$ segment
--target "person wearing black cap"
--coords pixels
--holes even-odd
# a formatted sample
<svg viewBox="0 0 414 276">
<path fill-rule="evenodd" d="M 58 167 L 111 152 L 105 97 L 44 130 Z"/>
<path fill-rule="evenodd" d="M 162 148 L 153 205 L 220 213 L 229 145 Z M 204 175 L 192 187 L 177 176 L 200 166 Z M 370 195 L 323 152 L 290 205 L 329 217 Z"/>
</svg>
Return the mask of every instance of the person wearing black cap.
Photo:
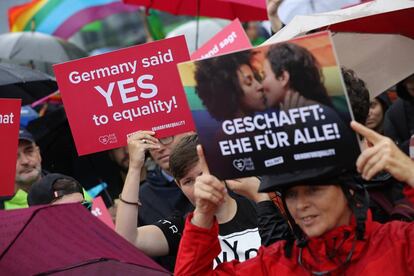
<svg viewBox="0 0 414 276">
<path fill-rule="evenodd" d="M 17 157 L 16 166 L 15 187 L 16 192 L 12 197 L 0 198 L 0 209 L 4 209 L 8 210 L 29 207 L 28 202 L 28 194 L 33 184 L 41 180 L 48 175 L 48 172 L 43 170 L 41 165 L 42 159 L 40 149 L 37 145 L 33 136 L 28 130 L 21 128 L 19 131 L 19 137 Z M 86 193 L 85 195 L 87 200 L 92 199 Z"/>
<path fill-rule="evenodd" d="M 342 171 L 338 168 L 328 168 L 324 170 L 303 170 L 299 172 L 263 178 L 259 191 L 264 192 L 275 191 L 281 195 L 295 240 L 277 242 L 265 248 L 260 249 L 257 257 L 242 263 L 235 261 L 220 264 L 213 272 L 212 265 L 213 258 L 220 250 L 217 234 L 218 226 L 213 214 L 222 201 L 226 192 L 204 164 L 203 174 L 196 179 L 194 193 L 196 200 L 196 210 L 187 217 L 176 263 L 175 275 L 268 275 L 414 275 L 414 255 L 411 251 L 414 247 L 414 223 L 395 221 L 384 224 L 374 223 L 368 210 L 368 196 L 362 185 L 348 173 Z M 352 128 L 367 139 L 372 145 L 359 156 L 355 166 L 365 180 L 369 180 L 380 171 L 386 170 L 398 180 L 414 187 L 414 162 L 400 151 L 391 140 L 353 121 Z M 199 157 L 205 162 L 201 147 L 198 147 Z M 208 184 L 209 189 L 200 189 L 202 182 Z"/>
<path fill-rule="evenodd" d="M 42 171 L 40 149 L 36 144 L 34 138 L 30 132 L 22 128 L 19 131 L 19 139 L 16 166 L 15 189 L 16 191 L 13 197 L 1 202 L 0 207 L 2 209 L 15 209 L 28 207 L 27 200 L 27 194 L 29 191 L 32 184 L 42 178 Z"/>
<path fill-rule="evenodd" d="M 414 74 L 397 84 L 396 89 L 399 98 L 395 101 L 385 114 L 384 125 L 384 134 L 394 140 L 402 151 L 409 155 L 410 138 L 414 135 Z"/>
<path fill-rule="evenodd" d="M 33 184 L 29 192 L 27 199 L 29 206 L 49 204 L 76 203 L 76 202 L 83 203 L 84 201 L 84 196 L 82 187 L 80 183 L 71 177 L 62 174 L 52 173 L 45 176 L 39 181 Z"/>
</svg>

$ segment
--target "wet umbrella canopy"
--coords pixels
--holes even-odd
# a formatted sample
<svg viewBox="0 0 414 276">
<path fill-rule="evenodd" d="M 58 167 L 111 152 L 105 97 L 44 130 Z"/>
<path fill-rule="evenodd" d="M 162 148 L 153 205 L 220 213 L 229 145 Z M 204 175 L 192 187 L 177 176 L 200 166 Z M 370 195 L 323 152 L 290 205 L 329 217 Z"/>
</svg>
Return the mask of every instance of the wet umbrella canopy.
<svg viewBox="0 0 414 276">
<path fill-rule="evenodd" d="M 26 67 L 13 64 L 0 63 L 0 98 L 18 98 L 22 99 L 22 105 L 29 104 L 36 100 L 46 96 L 57 90 L 57 85 L 54 78 L 44 73 Z"/>
<path fill-rule="evenodd" d="M 155 9 L 177 15 L 207 16 L 214 18 L 232 19 L 239 18 L 240 21 L 267 20 L 266 6 L 265 5 L 264 0 L 260 1 L 244 0 L 235 1 L 221 0 L 168 0 L 170 1 L 162 0 L 123 0 L 124 3 L 137 5 L 152 9 Z"/>
<path fill-rule="evenodd" d="M 44 206 L 8 211 L 0 211 L 0 270 L 2 275 L 30 275 L 43 273 L 47 274 L 100 275 L 170 275 L 165 270 L 112 230 L 91 214 L 80 203 Z"/>
<path fill-rule="evenodd" d="M 29 64 L 34 68 L 53 75 L 53 73 L 51 65 L 54 64 L 88 56 L 87 53 L 82 50 L 75 45 L 71 43 L 56 37 L 36 32 L 16 32 L 14 33 L 8 33 L 0 35 L 0 59 L 6 61 L 22 64 Z"/>
<path fill-rule="evenodd" d="M 406 0 L 377 0 L 345 9 L 319 14 L 304 16 L 296 16 L 292 21 L 264 43 L 273 43 L 287 40 L 313 30 L 321 30 L 325 29 L 333 31 L 333 40 L 340 64 L 355 71 L 359 78 L 364 80 L 372 98 L 378 95 L 396 83 L 413 73 L 414 55 L 414 30 L 411 23 L 414 16 L 414 1 Z"/>
</svg>

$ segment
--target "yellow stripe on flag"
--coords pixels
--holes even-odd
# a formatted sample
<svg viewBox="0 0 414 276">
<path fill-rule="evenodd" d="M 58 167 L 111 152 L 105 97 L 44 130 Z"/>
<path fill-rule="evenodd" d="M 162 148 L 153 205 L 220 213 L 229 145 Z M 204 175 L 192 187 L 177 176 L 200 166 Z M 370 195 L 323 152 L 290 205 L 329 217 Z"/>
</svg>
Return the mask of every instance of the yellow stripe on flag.
<svg viewBox="0 0 414 276">
<path fill-rule="evenodd" d="M 14 32 L 18 32 L 23 31 L 25 27 L 37 12 L 46 4 L 48 0 L 39 0 L 36 4 L 30 7 L 27 11 L 24 12 L 23 11 L 21 15 L 17 17 L 14 23 L 11 27 L 11 31 Z"/>
</svg>

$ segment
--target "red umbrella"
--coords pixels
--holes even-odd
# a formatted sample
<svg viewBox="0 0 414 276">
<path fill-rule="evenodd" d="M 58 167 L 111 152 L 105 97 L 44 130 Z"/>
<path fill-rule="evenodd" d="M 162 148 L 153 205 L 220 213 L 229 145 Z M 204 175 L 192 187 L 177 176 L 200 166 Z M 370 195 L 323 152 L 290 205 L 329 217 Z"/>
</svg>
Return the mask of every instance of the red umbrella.
<svg viewBox="0 0 414 276">
<path fill-rule="evenodd" d="M 105 275 L 170 275 L 166 271 L 153 261 L 87 211 L 81 204 L 65 204 L 63 205 L 54 205 L 8 211 L 0 211 L 0 270 L 2 275 L 31 275 L 43 273 L 47 274 L 62 272 L 66 274 Z"/>
<path fill-rule="evenodd" d="M 267 16 L 265 0 L 236 0 L 238 1 L 230 0 L 152 0 L 123 0 L 124 3 L 144 6 L 147 8 L 155 9 L 177 15 L 205 16 L 209 17 L 229 19 L 233 19 L 238 18 L 242 21 L 267 20 Z"/>
</svg>

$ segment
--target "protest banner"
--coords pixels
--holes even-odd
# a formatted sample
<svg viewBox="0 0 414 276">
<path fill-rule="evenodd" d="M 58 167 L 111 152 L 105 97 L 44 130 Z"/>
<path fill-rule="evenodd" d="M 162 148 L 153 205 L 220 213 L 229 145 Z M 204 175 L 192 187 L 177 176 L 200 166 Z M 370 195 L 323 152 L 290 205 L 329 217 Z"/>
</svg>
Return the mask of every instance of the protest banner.
<svg viewBox="0 0 414 276">
<path fill-rule="evenodd" d="M 206 59 L 178 64 L 180 74 L 210 171 L 219 178 L 224 179 L 297 171 L 304 169 L 335 165 L 339 168 L 352 167 L 359 153 L 357 137 L 349 126 L 352 115 L 343 83 L 341 72 L 337 62 L 329 32 L 323 32 L 285 42 Z"/>
<path fill-rule="evenodd" d="M 1 141 L 0 146 L 1 150 L 0 159 L 0 196 L 10 196 L 14 194 L 15 177 L 16 169 L 16 163 L 18 142 L 20 115 L 21 99 L 0 99 L 0 133 Z"/>
<path fill-rule="evenodd" d="M 92 200 L 92 204 L 91 213 L 96 217 L 106 224 L 109 227 L 114 230 L 115 230 L 115 226 L 112 220 L 112 218 L 101 196 L 97 197 Z"/>
<path fill-rule="evenodd" d="M 123 49 L 105 54 L 54 65 L 54 70 L 78 153 L 82 155 L 124 146 L 127 140 L 127 134 L 140 130 L 152 130 L 156 132 L 156 137 L 161 138 L 185 132 L 194 129 L 190 111 L 182 88 L 176 64 L 190 59 L 184 37 L 180 36 Z"/>
<path fill-rule="evenodd" d="M 223 54 L 250 48 L 252 47 L 251 43 L 244 30 L 239 20 L 240 19 L 235 19 L 218 33 L 208 41 L 201 47 L 191 55 L 191 60 L 203 58 L 207 58 Z"/>
</svg>

